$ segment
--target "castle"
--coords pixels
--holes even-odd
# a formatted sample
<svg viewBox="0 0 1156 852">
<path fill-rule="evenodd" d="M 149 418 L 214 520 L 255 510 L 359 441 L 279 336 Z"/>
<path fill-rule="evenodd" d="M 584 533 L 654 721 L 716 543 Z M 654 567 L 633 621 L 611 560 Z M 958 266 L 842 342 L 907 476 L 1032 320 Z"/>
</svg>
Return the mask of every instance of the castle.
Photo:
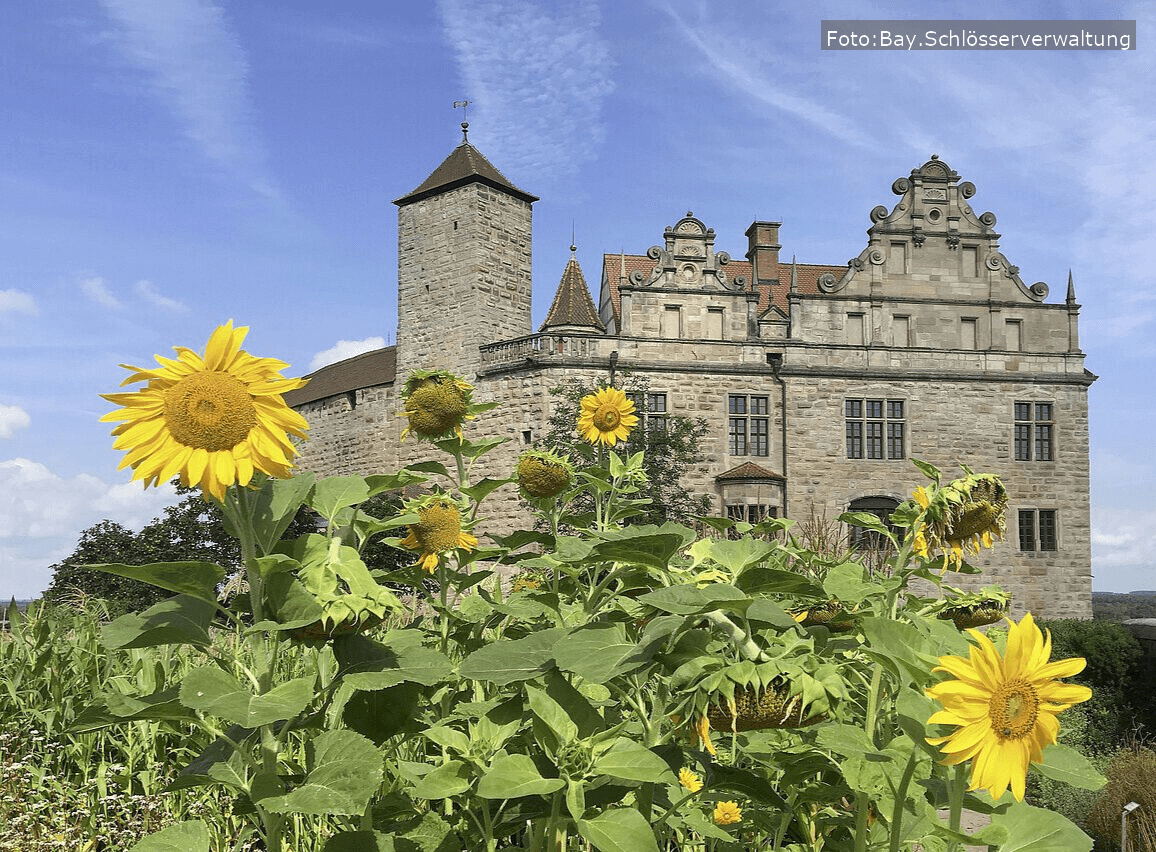
<svg viewBox="0 0 1156 852">
<path fill-rule="evenodd" d="M 311 424 L 300 465 L 322 474 L 386 472 L 429 454 L 429 445 L 402 441 L 401 388 L 413 368 L 445 368 L 476 384 L 474 400 L 502 402 L 470 428 L 477 435 L 510 439 L 485 460 L 485 475 L 508 477 L 518 454 L 545 433 L 553 389 L 576 377 L 589 385 L 619 370 L 645 375 L 650 389 L 641 407 L 649 429 L 671 414 L 707 419 L 711 430 L 700 446 L 706 461 L 687 474 L 688 490 L 709 496 L 716 512 L 755 522 L 769 514 L 799 518 L 857 510 L 886 515 L 924 479 L 909 459 L 929 461 L 954 477 L 959 462 L 1001 476 L 1009 493 L 1006 540 L 972 560 L 985 571 L 972 585 L 996 582 L 1014 594 L 1013 611 L 1054 618 L 1091 616 L 1088 389 L 1096 377 L 1086 369 L 1078 338 L 1079 309 L 1070 275 L 1065 301 L 1049 303 L 1047 284 L 1026 285 L 999 248 L 993 213 L 976 214 L 969 203 L 977 189 L 935 156 L 891 185 L 898 203 L 871 209 L 867 246 L 843 265 L 796 264 L 780 255 L 779 222 L 755 221 L 749 226 L 742 260 L 716 248 L 716 232 L 690 213 L 663 231 L 660 242 L 642 254 L 604 254 L 597 307 L 574 255 L 566 265 L 546 320 L 535 334 L 531 325 L 532 196 L 507 180 L 463 135 L 463 141 L 416 189 L 397 199 L 399 232 L 397 344 L 322 368 L 287 399 Z M 489 522 L 500 532 L 526 513 L 513 486 L 504 486 L 487 499 Z"/>
</svg>

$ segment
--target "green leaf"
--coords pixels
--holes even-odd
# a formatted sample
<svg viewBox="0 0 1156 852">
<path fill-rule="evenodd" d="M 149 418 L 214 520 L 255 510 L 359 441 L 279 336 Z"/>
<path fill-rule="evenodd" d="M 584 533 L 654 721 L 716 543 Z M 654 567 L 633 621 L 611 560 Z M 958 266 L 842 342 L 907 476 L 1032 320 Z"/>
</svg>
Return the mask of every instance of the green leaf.
<svg viewBox="0 0 1156 852">
<path fill-rule="evenodd" d="M 755 600 L 747 610 L 746 615 L 749 620 L 763 622 L 769 624 L 773 627 L 782 630 L 797 626 L 796 620 L 778 604 L 762 598 Z"/>
<path fill-rule="evenodd" d="M 326 842 L 322 852 L 422 852 L 422 846 L 409 839 L 379 832 L 365 830 L 363 831 L 347 831 L 330 837 Z"/>
<path fill-rule="evenodd" d="M 865 570 L 862 565 L 852 562 L 846 562 L 832 567 L 823 581 L 823 586 L 828 595 L 848 605 L 856 605 L 880 590 L 879 584 L 871 582 L 867 579 Z"/>
<path fill-rule="evenodd" d="M 560 789 L 566 784 L 562 778 L 546 778 L 542 776 L 529 756 L 524 754 L 500 755 L 478 782 L 477 795 L 482 798 L 491 799 L 509 799 L 533 795 L 547 795 Z"/>
<path fill-rule="evenodd" d="M 558 747 L 574 741 L 578 735 L 578 727 L 562 706 L 545 692 L 531 685 L 527 684 L 525 688 L 530 707 L 536 718 L 547 727 L 553 736 Z"/>
<path fill-rule="evenodd" d="M 778 810 L 789 810 L 789 806 L 762 774 L 745 769 L 727 766 L 720 763 L 715 763 L 710 766 L 707 781 L 712 790 L 736 792 Z"/>
<path fill-rule="evenodd" d="M 408 641 L 408 636 L 393 643 L 390 639 L 402 636 L 402 631 L 387 634 L 384 644 L 360 635 L 341 636 L 333 642 L 333 649 L 346 684 L 360 690 L 375 690 L 388 688 L 403 682 L 415 682 L 428 687 L 449 679 L 453 673 L 451 661 L 438 651 Z"/>
<path fill-rule="evenodd" d="M 421 687 L 414 683 L 404 682 L 385 689 L 370 691 L 357 691 L 346 701 L 342 711 L 342 719 L 349 728 L 365 736 L 377 744 L 382 744 L 403 730 L 417 714 L 418 704 L 422 697 Z"/>
<path fill-rule="evenodd" d="M 138 566 L 115 563 L 91 564 L 82 567 L 141 581 L 178 594 L 188 595 L 216 605 L 217 599 L 216 589 L 226 576 L 225 569 L 213 563 L 198 561 L 164 562 Z"/>
<path fill-rule="evenodd" d="M 684 535 L 672 532 L 661 534 L 650 534 L 638 536 L 618 538 L 597 543 L 592 547 L 589 558 L 594 561 L 620 562 L 644 565 L 652 568 L 665 569 L 672 557 L 684 543 Z"/>
<path fill-rule="evenodd" d="M 308 706 L 314 696 L 314 677 L 302 677 L 287 682 L 262 695 L 254 695 L 234 678 L 216 667 L 205 666 L 193 669 L 183 679 L 180 690 L 181 703 L 192 709 L 218 716 L 228 721 L 248 727 L 253 727 L 294 718 Z"/>
<path fill-rule="evenodd" d="M 1101 774 L 1087 758 L 1074 749 L 1064 744 L 1053 744 L 1044 749 L 1042 762 L 1034 765 L 1034 768 L 1047 777 L 1061 781 L 1077 788 L 1089 790 L 1098 790 L 1107 784 L 1107 778 Z"/>
<path fill-rule="evenodd" d="M 483 680 L 502 685 L 529 679 L 547 670 L 552 665 L 554 644 L 569 632 L 566 628 L 550 628 L 516 640 L 498 640 L 475 651 L 465 658 L 459 666 L 459 675 L 475 680 Z"/>
<path fill-rule="evenodd" d="M 845 757 L 855 757 L 870 753 L 875 753 L 877 750 L 868 738 L 864 730 L 860 727 L 844 724 L 830 724 L 822 727 L 818 733 L 818 744 Z"/>
<path fill-rule="evenodd" d="M 412 466 L 410 469 L 403 469 L 394 474 L 373 474 L 365 477 L 365 481 L 370 490 L 370 496 L 374 496 L 382 492 L 398 490 L 402 489 L 409 485 L 425 482 L 429 478 L 413 472 Z"/>
<path fill-rule="evenodd" d="M 471 784 L 471 776 L 470 767 L 461 760 L 451 760 L 433 768 L 410 792 L 414 797 L 426 799 L 442 799 L 457 795 L 469 789 Z"/>
<path fill-rule="evenodd" d="M 560 671 L 555 669 L 548 672 L 544 679 L 546 693 L 565 709 L 569 716 L 577 726 L 579 738 L 588 738 L 601 731 L 607 726 L 604 719 L 586 697 L 574 687 Z"/>
<path fill-rule="evenodd" d="M 101 696 L 108 711 L 123 721 L 150 720 L 176 720 L 191 721 L 195 718 L 188 708 L 184 707 L 179 700 L 179 687 L 174 687 L 143 696 L 124 695 L 118 692 L 105 692 Z"/>
<path fill-rule="evenodd" d="M 591 683 L 604 683 L 613 677 L 636 669 L 646 663 L 654 653 L 640 654 L 637 644 L 627 638 L 624 626 L 619 623 L 609 624 L 598 623 L 585 627 L 578 628 L 555 644 L 553 651 L 554 658 L 559 668 L 578 674 Z"/>
<path fill-rule="evenodd" d="M 694 614 L 719 608 L 721 604 L 750 603 L 748 596 L 733 586 L 725 584 L 713 584 L 701 589 L 691 585 L 678 585 L 661 589 L 639 596 L 638 601 L 663 611 L 683 615 Z"/>
<path fill-rule="evenodd" d="M 824 599 L 826 595 L 822 587 L 798 572 L 770 568 L 763 565 L 755 565 L 746 569 L 735 581 L 735 586 L 747 594 L 754 595 L 768 594 L 793 595 Z"/>
<path fill-rule="evenodd" d="M 737 539 L 705 538 L 697 541 L 688 549 L 696 566 L 708 560 L 719 564 L 730 570 L 734 575 L 748 567 L 764 561 L 776 549 L 776 545 L 766 541 L 749 538 Z"/>
<path fill-rule="evenodd" d="M 594 762 L 594 771 L 600 774 L 627 781 L 669 783 L 676 784 L 677 780 L 666 761 L 649 749 L 636 742 L 626 738 L 618 738 L 609 749 Z"/>
<path fill-rule="evenodd" d="M 976 834 L 977 838 L 992 845 L 998 845 L 1000 852 L 1089 852 L 1093 847 L 1093 841 L 1073 823 L 1060 814 L 1015 802 L 1003 813 L 993 812 L 991 825 Z"/>
<path fill-rule="evenodd" d="M 658 852 L 658 846 L 651 826 L 638 810 L 631 808 L 618 808 L 609 810 L 592 820 L 578 820 L 577 825 L 580 835 L 601 852 Z"/>
<path fill-rule="evenodd" d="M 217 609 L 212 603 L 190 595 L 179 595 L 153 605 L 141 613 L 127 613 L 101 628 L 101 644 L 110 649 L 125 649 L 151 647 L 174 644 L 187 644 L 206 648 L 211 642 L 208 630 Z"/>
<path fill-rule="evenodd" d="M 493 479 L 488 477 L 473 485 L 461 488 L 460 491 L 468 496 L 476 502 L 481 502 L 491 493 L 495 490 L 505 485 L 517 480 L 514 479 Z"/>
<path fill-rule="evenodd" d="M 941 477 L 941 471 L 935 466 L 930 464 L 913 458 L 911 461 L 928 479 L 938 483 Z"/>
<path fill-rule="evenodd" d="M 306 500 L 315 482 L 315 476 L 312 472 L 296 473 L 290 479 L 267 478 L 258 491 L 250 496 L 251 522 L 255 533 L 259 556 L 271 552 L 295 517 L 298 510 Z"/>
<path fill-rule="evenodd" d="M 412 471 L 422 473 L 436 474 L 450 479 L 450 475 L 445 465 L 440 462 L 430 460 L 410 464 L 403 468 L 401 472 Z"/>
<path fill-rule="evenodd" d="M 383 775 L 382 758 L 376 746 L 363 736 L 348 730 L 334 730 L 321 733 L 307 744 L 312 757 L 309 762 L 311 766 L 303 785 L 285 795 L 262 800 L 262 806 L 273 813 L 285 813 L 362 815 L 381 783 Z"/>
<path fill-rule="evenodd" d="M 370 497 L 370 488 L 364 477 L 353 475 L 348 476 L 329 477 L 316 482 L 310 502 L 311 507 L 328 521 L 332 523 L 340 510 L 363 502 Z"/>
<path fill-rule="evenodd" d="M 426 729 L 423 733 L 429 739 L 435 743 L 465 756 L 471 752 L 471 740 L 467 735 L 455 729 L 440 725 L 436 725 Z"/>
<path fill-rule="evenodd" d="M 177 823 L 146 837 L 131 847 L 128 852 L 209 852 L 210 837 L 207 824 L 202 819 Z"/>
</svg>

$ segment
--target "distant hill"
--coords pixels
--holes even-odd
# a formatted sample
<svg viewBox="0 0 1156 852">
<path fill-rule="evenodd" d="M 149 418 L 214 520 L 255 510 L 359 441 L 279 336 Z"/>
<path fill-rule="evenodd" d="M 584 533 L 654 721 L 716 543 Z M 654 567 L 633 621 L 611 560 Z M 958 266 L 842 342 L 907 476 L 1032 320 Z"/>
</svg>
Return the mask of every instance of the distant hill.
<svg viewBox="0 0 1156 852">
<path fill-rule="evenodd" d="M 1135 618 L 1156 618 L 1156 591 L 1136 591 L 1127 593 L 1092 592 L 1093 618 L 1109 621 L 1119 622 Z"/>
</svg>

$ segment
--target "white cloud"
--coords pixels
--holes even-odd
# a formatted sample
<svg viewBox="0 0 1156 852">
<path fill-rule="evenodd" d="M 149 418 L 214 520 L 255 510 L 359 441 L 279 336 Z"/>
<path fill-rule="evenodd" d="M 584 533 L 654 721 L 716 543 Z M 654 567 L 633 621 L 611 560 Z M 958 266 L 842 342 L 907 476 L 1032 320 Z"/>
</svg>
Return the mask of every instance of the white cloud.
<svg viewBox="0 0 1156 852">
<path fill-rule="evenodd" d="M 184 126 L 186 132 L 209 159 L 246 175 L 251 185 L 260 192 L 263 182 L 258 174 L 261 153 L 251 134 L 246 81 L 248 66 L 245 54 L 221 7 L 212 0 L 100 0 L 117 29 L 116 40 L 125 56 L 150 76 L 153 88 Z"/>
<path fill-rule="evenodd" d="M 66 480 L 38 462 L 23 458 L 0 461 L 0 564 L 5 565 L 0 577 L 0 598 L 37 596 L 51 581 L 47 568 L 73 551 L 81 531 L 106 518 L 137 530 L 161 514 L 164 507 L 175 502 L 174 493 L 168 483 L 157 489 L 144 489 L 139 482 L 109 484 L 85 473 Z"/>
<path fill-rule="evenodd" d="M 109 290 L 101 276 L 81 280 L 80 285 L 82 291 L 92 300 L 106 307 L 117 309 L 121 308 L 122 304 Z"/>
<path fill-rule="evenodd" d="M 1116 592 L 1156 589 L 1156 509 L 1148 508 L 1092 508 L 1092 564 L 1096 588 Z"/>
<path fill-rule="evenodd" d="M 17 313 L 24 313 L 30 315 L 38 315 L 39 311 L 33 296 L 27 293 L 14 289 L 0 290 L 0 317 L 8 312 Z"/>
<path fill-rule="evenodd" d="M 0 404 L 0 439 L 10 438 L 17 431 L 28 426 L 30 422 L 30 416 L 19 407 Z"/>
<path fill-rule="evenodd" d="M 135 286 L 136 293 L 154 307 L 173 312 L 183 312 L 188 310 L 187 306 L 183 303 L 168 297 L 156 291 L 151 282 L 141 279 Z"/>
<path fill-rule="evenodd" d="M 609 72 L 613 62 L 607 42 L 599 35 L 600 13 L 595 3 L 583 0 L 563 5 L 535 3 L 522 0 L 440 0 L 438 8 L 448 40 L 457 54 L 473 124 L 472 139 L 495 162 L 501 162 L 510 175 L 533 171 L 539 176 L 573 177 L 581 164 L 595 157 L 604 136 L 603 100 L 615 88 Z"/>
<path fill-rule="evenodd" d="M 339 340 L 333 347 L 315 354 L 310 364 L 310 370 L 314 371 L 326 366 L 363 353 L 383 348 L 385 344 L 384 338 L 380 336 L 374 336 L 359 341 Z"/>
</svg>

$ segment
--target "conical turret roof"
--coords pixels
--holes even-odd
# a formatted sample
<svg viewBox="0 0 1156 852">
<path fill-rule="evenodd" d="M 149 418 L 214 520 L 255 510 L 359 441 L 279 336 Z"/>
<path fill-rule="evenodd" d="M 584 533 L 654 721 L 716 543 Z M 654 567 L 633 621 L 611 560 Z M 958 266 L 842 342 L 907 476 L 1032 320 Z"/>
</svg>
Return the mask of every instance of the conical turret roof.
<svg viewBox="0 0 1156 852">
<path fill-rule="evenodd" d="M 572 254 L 565 269 L 548 314 L 539 331 L 560 327 L 585 328 L 604 333 L 605 327 L 599 317 L 580 267 L 573 253 L 572 246 Z"/>
<path fill-rule="evenodd" d="M 537 202 L 538 198 L 516 187 L 471 144 L 465 136 L 466 128 L 463 124 L 463 141 L 429 176 L 421 185 L 411 192 L 392 202 L 401 206 L 475 182 L 479 182 L 501 190 L 528 203 Z"/>
</svg>

